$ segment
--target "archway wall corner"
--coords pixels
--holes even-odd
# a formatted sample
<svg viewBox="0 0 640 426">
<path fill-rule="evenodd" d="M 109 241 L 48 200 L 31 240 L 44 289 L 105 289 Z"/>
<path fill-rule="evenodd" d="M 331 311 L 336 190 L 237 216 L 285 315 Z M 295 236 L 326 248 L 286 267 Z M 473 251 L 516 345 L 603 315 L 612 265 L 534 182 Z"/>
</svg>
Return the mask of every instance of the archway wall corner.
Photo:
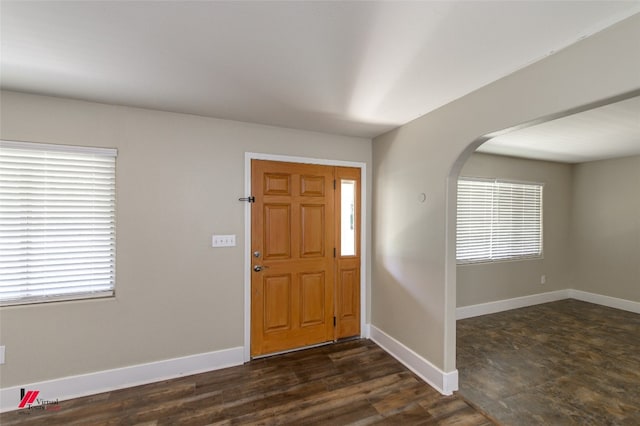
<svg viewBox="0 0 640 426">
<path fill-rule="evenodd" d="M 397 129 L 375 138 L 373 142 L 374 240 L 372 298 L 372 325 L 383 325 L 386 332 L 445 372 L 455 372 L 456 282 L 455 241 L 456 181 L 459 173 L 466 160 L 479 145 L 498 134 L 595 107 L 614 100 L 638 95 L 640 86 L 640 61 L 635 40 L 640 39 L 640 15 L 626 20 L 427 114 Z M 402 322 L 394 319 L 394 309 L 402 309 Z M 416 200 L 419 193 L 426 195 L 426 201 L 420 205 Z M 409 300 L 403 295 L 410 295 L 411 305 L 406 307 L 403 301 Z M 419 333 L 407 333 L 407 329 L 420 329 Z M 384 300 L 385 309 L 377 309 Z"/>
</svg>

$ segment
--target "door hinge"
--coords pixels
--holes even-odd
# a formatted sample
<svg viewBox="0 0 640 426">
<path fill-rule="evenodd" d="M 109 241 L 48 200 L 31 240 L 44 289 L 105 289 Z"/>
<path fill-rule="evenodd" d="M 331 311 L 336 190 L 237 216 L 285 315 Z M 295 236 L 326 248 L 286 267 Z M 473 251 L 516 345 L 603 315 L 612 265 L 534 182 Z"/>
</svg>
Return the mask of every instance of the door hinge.
<svg viewBox="0 0 640 426">
<path fill-rule="evenodd" d="M 255 197 L 253 196 L 248 196 L 250 197 L 240 198 L 239 197 L 238 201 L 245 201 L 250 203 L 254 203 L 255 201 Z"/>
<path fill-rule="evenodd" d="M 333 249 L 333 257 L 336 258 L 336 254 L 337 252 L 335 246 Z"/>
<path fill-rule="evenodd" d="M 336 181 L 334 178 L 333 183 L 333 188 L 335 191 L 336 187 Z"/>
<path fill-rule="evenodd" d="M 333 320 L 333 326 L 336 327 L 336 318 L 334 315 Z"/>
</svg>

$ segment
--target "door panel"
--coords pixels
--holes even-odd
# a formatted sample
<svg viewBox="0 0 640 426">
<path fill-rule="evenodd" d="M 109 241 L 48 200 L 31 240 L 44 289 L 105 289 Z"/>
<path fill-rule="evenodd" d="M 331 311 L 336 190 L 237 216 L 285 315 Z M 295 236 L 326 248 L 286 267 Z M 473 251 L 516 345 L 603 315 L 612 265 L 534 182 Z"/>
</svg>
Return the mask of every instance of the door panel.
<svg viewBox="0 0 640 426">
<path fill-rule="evenodd" d="M 301 251 L 300 256 L 305 258 L 314 257 L 325 257 L 325 252 L 326 234 L 327 232 L 325 220 L 325 206 L 321 204 L 303 204 L 300 208 L 301 228 L 300 232 L 301 242 Z"/>
<path fill-rule="evenodd" d="M 290 205 L 286 204 L 264 204 L 264 227 L 263 250 L 265 259 L 287 259 L 291 258 L 291 216 Z"/>
<path fill-rule="evenodd" d="M 340 302 L 339 304 L 342 308 L 340 318 L 344 319 L 352 318 L 358 315 L 358 310 L 356 304 L 359 304 L 358 293 L 358 288 L 360 284 L 357 267 L 352 269 L 341 269 L 339 281 L 341 285 L 339 297 Z"/>
<path fill-rule="evenodd" d="M 301 310 L 301 319 L 300 317 L 301 328 L 324 323 L 325 319 L 325 274 L 323 270 L 322 272 L 310 273 L 301 274 L 301 298 L 300 302 Z"/>
<path fill-rule="evenodd" d="M 263 180 L 264 184 L 264 190 L 263 188 L 264 195 L 290 195 L 291 191 L 291 176 L 287 174 L 266 173 Z"/>
<path fill-rule="evenodd" d="M 279 276 L 271 276 L 264 279 L 263 285 L 264 303 L 265 307 L 264 312 L 264 316 L 265 332 L 267 333 L 291 328 L 291 319 L 292 315 L 291 308 L 291 275 L 281 275 Z"/>
<path fill-rule="evenodd" d="M 360 266 L 360 259 L 343 259 L 339 262 L 339 267 L 337 283 L 336 308 L 336 318 L 337 320 L 336 329 L 337 338 L 344 338 L 360 335 L 360 276 L 359 272 Z"/>
<path fill-rule="evenodd" d="M 301 190 L 300 192 L 302 196 L 323 197 L 325 194 L 325 179 L 321 176 L 301 176 Z"/>
</svg>

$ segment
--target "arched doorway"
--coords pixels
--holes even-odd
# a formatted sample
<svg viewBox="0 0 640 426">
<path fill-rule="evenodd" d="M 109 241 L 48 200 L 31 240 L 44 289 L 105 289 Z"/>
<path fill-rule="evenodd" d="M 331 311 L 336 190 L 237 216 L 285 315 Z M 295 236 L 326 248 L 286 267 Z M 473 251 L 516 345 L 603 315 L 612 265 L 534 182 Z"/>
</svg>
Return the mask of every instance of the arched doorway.
<svg viewBox="0 0 640 426">
<path fill-rule="evenodd" d="M 586 114 L 603 108 L 607 108 L 607 106 L 632 102 L 640 105 L 637 101 L 639 96 L 638 90 L 623 96 L 609 99 L 561 114 L 548 117 L 510 129 L 481 137 L 472 142 L 460 156 L 452 168 L 452 172 L 449 177 L 449 189 L 448 214 L 449 222 L 447 238 L 448 272 L 447 276 L 455 279 L 453 294 L 455 295 L 454 300 L 460 300 L 460 294 L 454 294 L 459 290 L 461 274 L 456 263 L 456 226 L 457 194 L 456 190 L 458 178 L 463 170 L 469 170 L 468 164 L 468 160 L 473 156 L 476 149 L 489 140 L 494 140 L 499 139 L 504 135 L 513 134 L 540 126 L 542 126 L 546 123 L 551 123 L 565 117 L 577 117 L 582 116 L 587 117 Z M 546 296 L 539 296 L 543 293 L 549 293 L 548 288 L 540 287 L 540 294 L 525 294 L 526 298 L 521 298 L 517 301 L 512 300 L 508 301 L 501 297 L 488 303 L 480 303 L 473 307 L 467 306 L 472 309 L 461 310 L 456 305 L 458 317 L 462 313 L 464 317 L 469 317 L 507 310 L 517 307 L 517 303 L 521 303 L 521 306 L 531 305 L 544 302 Z M 486 386 L 486 388 L 481 390 L 491 395 L 494 399 L 500 397 L 500 392 L 495 390 L 497 386 L 502 386 L 499 379 L 491 384 L 488 380 L 480 382 L 476 382 L 474 386 Z M 578 293 L 569 293 L 570 289 L 564 287 L 560 284 L 552 289 L 556 292 L 555 297 L 560 298 L 571 297 Z M 466 377 L 461 370 L 460 379 L 460 390 L 462 395 L 468 397 L 473 396 L 473 394 L 465 395 L 465 381 Z M 514 384 L 509 382 L 506 377 L 504 385 L 505 392 L 514 392 Z M 510 370 L 511 375 L 517 375 L 518 367 L 517 365 Z M 541 335 L 539 336 L 523 336 L 523 338 L 547 338 Z M 483 407 L 479 401 L 475 401 L 470 399 L 492 414 L 487 407 Z M 499 421 L 509 422 L 509 418 L 503 418 L 498 417 Z M 476 350 L 476 355 L 480 357 L 484 355 Z M 504 338 L 504 336 L 494 335 L 496 339 Z M 490 358 L 479 362 L 491 362 Z M 640 152 L 630 155 L 639 156 Z M 471 169 L 477 172 L 478 167 Z M 448 279 L 447 285 L 452 285 Z M 484 374 L 487 374 L 488 369 L 485 369 Z M 505 316 L 502 320 L 507 321 Z M 493 176 L 499 179 L 500 176 Z M 523 377 L 528 376 L 523 373 Z M 532 384 L 530 379 L 528 384 Z M 550 368 L 545 365 L 544 368 Z M 545 377 L 540 380 L 546 380 Z M 520 367 L 524 367 L 521 363 Z"/>
</svg>

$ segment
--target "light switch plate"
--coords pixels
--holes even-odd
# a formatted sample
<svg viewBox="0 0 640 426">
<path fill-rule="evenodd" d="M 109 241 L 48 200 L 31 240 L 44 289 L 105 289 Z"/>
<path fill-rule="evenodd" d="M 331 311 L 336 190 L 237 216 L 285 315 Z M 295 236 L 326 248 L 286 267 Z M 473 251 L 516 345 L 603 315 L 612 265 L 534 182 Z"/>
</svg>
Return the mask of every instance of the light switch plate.
<svg viewBox="0 0 640 426">
<path fill-rule="evenodd" d="M 3 345 L 1 346 L 0 347 L 0 364 L 4 364 L 5 362 L 5 346 Z"/>
<path fill-rule="evenodd" d="M 236 246 L 236 235 L 213 235 L 212 240 L 212 247 L 231 247 Z"/>
</svg>

